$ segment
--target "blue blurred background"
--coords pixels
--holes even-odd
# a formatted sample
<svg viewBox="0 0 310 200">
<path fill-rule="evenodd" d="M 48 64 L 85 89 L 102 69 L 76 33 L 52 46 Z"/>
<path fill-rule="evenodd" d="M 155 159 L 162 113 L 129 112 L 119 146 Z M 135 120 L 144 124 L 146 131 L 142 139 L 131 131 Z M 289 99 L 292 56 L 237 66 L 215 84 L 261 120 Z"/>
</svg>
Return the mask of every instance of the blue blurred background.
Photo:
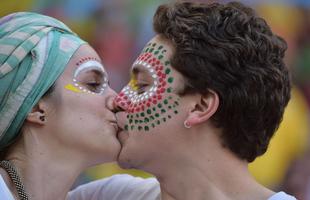
<svg viewBox="0 0 310 200">
<path fill-rule="evenodd" d="M 274 31 L 286 39 L 289 47 L 286 56 L 286 62 L 292 71 L 294 86 L 292 93 L 292 98 L 286 110 L 282 124 L 271 142 L 270 147 L 267 153 L 250 164 L 249 169 L 259 182 L 275 190 L 283 189 L 288 192 L 295 195 L 300 199 L 310 200 L 310 162 L 309 139 L 310 73 L 310 0 L 243 0 L 242 2 L 255 8 L 259 14 L 265 18 Z M 168 2 L 167 0 L 50 0 L 0 0 L 0 16 L 19 11 L 34 11 L 54 17 L 62 21 L 93 46 L 100 55 L 109 74 L 111 86 L 118 92 L 126 84 L 129 78 L 129 69 L 135 58 L 148 40 L 154 36 L 152 29 L 152 17 L 158 5 Z M 137 170 L 122 170 L 112 163 L 92 168 L 81 175 L 75 185 L 119 173 L 128 173 L 138 176 L 147 177 L 151 175 Z"/>
</svg>

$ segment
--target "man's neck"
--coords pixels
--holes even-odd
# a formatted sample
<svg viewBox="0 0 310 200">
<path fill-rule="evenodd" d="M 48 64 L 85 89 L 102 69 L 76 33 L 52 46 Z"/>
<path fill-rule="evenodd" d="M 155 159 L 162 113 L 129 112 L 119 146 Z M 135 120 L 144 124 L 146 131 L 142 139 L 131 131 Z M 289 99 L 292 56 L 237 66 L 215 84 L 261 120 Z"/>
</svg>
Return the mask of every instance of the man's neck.
<svg viewBox="0 0 310 200">
<path fill-rule="evenodd" d="M 160 183 L 162 192 L 162 200 L 168 200 L 172 199 L 181 200 L 185 200 L 189 199 L 194 200 L 219 199 L 223 200 L 234 199 L 240 200 L 247 199 L 260 200 L 267 199 L 274 193 L 258 184 L 250 174 L 247 168 L 247 162 L 239 159 L 228 150 L 222 147 L 220 143 L 213 142 L 205 145 L 203 141 L 195 141 L 191 147 L 186 147 L 186 151 L 179 152 L 181 151 L 170 152 L 168 157 L 162 156 L 163 160 L 154 162 L 149 164 L 147 171 L 155 175 L 158 179 Z"/>
</svg>

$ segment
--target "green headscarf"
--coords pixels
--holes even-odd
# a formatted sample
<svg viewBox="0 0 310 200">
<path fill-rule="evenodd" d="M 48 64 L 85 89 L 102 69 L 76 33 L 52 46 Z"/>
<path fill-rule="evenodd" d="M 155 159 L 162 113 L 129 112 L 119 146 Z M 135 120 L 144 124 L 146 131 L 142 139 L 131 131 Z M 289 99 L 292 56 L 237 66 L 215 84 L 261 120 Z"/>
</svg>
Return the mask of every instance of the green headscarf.
<svg viewBox="0 0 310 200">
<path fill-rule="evenodd" d="M 65 25 L 61 22 L 53 18 L 35 13 L 23 12 L 11 14 L 0 19 L 0 150 L 14 141 L 27 115 L 43 95 L 49 89 L 64 70 L 71 57 L 80 46 L 85 43 L 77 36 Z"/>
</svg>

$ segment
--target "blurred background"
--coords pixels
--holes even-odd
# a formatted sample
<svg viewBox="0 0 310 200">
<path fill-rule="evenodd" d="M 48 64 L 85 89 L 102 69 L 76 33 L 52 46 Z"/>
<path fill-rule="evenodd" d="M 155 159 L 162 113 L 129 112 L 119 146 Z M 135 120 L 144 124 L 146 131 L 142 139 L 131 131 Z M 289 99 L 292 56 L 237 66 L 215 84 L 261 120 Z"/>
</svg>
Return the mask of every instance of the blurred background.
<svg viewBox="0 0 310 200">
<path fill-rule="evenodd" d="M 294 85 L 292 93 L 292 98 L 285 112 L 282 124 L 270 143 L 270 147 L 267 153 L 250 164 L 250 170 L 259 182 L 275 190 L 283 190 L 296 196 L 300 199 L 310 200 L 310 161 L 309 138 L 310 74 L 310 0 L 246 0 L 240 1 L 255 8 L 260 15 L 264 17 L 274 31 L 286 39 L 289 47 L 286 56 L 286 61 L 292 72 Z M 0 0 L 0 16 L 19 11 L 34 11 L 54 17 L 62 21 L 96 49 L 99 53 L 109 74 L 111 87 L 118 91 L 126 84 L 129 78 L 129 68 L 148 40 L 154 36 L 152 28 L 152 17 L 158 5 L 169 2 L 169 0 L 48 0 Z M 122 170 L 112 163 L 90 169 L 81 175 L 75 186 L 88 181 L 105 177 L 118 173 L 129 173 L 136 176 L 149 177 L 149 174 L 136 170 Z"/>
</svg>

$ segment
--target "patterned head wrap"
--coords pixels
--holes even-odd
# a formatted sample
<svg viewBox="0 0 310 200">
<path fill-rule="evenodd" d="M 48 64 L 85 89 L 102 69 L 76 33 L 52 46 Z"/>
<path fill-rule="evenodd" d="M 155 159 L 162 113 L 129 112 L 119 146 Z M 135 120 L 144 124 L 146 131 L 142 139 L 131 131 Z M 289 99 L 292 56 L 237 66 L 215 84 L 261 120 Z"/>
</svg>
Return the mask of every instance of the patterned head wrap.
<svg viewBox="0 0 310 200">
<path fill-rule="evenodd" d="M 49 89 L 64 70 L 71 57 L 80 46 L 85 43 L 77 36 L 65 25 L 61 22 L 53 18 L 35 13 L 23 12 L 11 14 L 0 19 L 0 150 L 11 143 L 16 138 L 23 123 L 27 115 L 43 95 Z"/>
</svg>

